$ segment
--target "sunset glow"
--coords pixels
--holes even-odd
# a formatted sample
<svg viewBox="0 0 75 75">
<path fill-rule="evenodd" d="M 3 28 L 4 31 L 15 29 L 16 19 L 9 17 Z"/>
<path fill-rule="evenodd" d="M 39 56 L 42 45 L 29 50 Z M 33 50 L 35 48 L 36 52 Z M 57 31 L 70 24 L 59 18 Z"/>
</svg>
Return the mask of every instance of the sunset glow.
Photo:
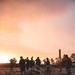
<svg viewBox="0 0 75 75">
<path fill-rule="evenodd" d="M 73 53 L 75 53 L 75 1 L 69 0 L 56 0 L 52 1 L 48 0 L 12 0 L 8 1 L 3 0 L 5 1 L 0 1 L 0 63 L 3 62 L 9 62 L 10 58 L 14 57 L 19 59 L 20 56 L 23 56 L 24 58 L 29 57 L 29 58 L 33 56 L 35 60 L 38 55 L 41 59 L 48 57 L 51 58 L 55 58 L 59 56 L 58 54 L 59 49 L 63 50 L 62 51 L 62 57 L 64 53 L 65 54 L 68 54 L 69 56 Z"/>
<path fill-rule="evenodd" d="M 9 61 L 12 57 L 12 56 L 6 53 L 2 52 L 0 52 L 0 63 L 7 63 L 5 62 L 9 63 Z"/>
</svg>

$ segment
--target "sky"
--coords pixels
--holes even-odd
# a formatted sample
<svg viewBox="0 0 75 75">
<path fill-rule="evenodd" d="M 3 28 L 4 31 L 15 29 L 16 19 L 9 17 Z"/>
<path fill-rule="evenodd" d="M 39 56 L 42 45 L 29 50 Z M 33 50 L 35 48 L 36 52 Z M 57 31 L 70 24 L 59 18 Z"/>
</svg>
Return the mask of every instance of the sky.
<svg viewBox="0 0 75 75">
<path fill-rule="evenodd" d="M 75 53 L 75 1 L 73 0 L 0 0 L 0 62 L 9 62 L 9 59 L 14 57 L 19 60 L 20 55 L 21 56 L 25 57 L 23 58 L 29 57 L 29 58 L 33 56 L 35 60 L 38 56 L 42 59 L 47 57 L 51 58 L 55 58 L 59 56 L 59 49 L 61 49 L 62 55 L 63 57 L 63 54 L 68 54 L 69 56 L 73 53 Z"/>
</svg>

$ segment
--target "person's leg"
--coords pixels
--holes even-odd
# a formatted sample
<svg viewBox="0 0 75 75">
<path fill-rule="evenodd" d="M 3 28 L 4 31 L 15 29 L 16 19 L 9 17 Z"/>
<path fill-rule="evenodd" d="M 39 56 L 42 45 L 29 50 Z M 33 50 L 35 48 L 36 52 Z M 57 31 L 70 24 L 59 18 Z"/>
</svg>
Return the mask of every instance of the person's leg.
<svg viewBox="0 0 75 75">
<path fill-rule="evenodd" d="M 23 71 L 22 66 L 20 69 L 21 75 L 22 75 Z"/>
<path fill-rule="evenodd" d="M 71 75 L 71 70 L 70 69 L 66 69 L 67 71 L 67 75 Z"/>
<path fill-rule="evenodd" d="M 51 72 L 50 71 L 49 67 L 47 67 L 47 73 Z"/>
<path fill-rule="evenodd" d="M 71 75 L 71 71 L 72 70 L 68 69 L 68 75 Z"/>
</svg>

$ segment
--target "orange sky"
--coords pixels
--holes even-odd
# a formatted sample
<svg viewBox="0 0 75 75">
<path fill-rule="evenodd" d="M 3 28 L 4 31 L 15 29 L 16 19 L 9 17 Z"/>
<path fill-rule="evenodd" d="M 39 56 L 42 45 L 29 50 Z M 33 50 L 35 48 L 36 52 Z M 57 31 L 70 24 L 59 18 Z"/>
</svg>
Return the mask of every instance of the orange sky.
<svg viewBox="0 0 75 75">
<path fill-rule="evenodd" d="M 19 59 L 20 55 L 24 56 L 24 58 L 34 56 L 35 59 L 38 55 L 41 58 L 50 57 L 48 58 L 53 58 L 58 57 L 58 51 L 61 47 L 62 52 L 62 56 L 65 53 L 71 55 L 74 51 L 75 53 L 75 8 L 74 1 L 62 1 L 64 0 L 58 1 L 43 0 L 37 1 L 39 0 L 14 0 L 16 1 L 10 0 L 11 1 L 5 0 L 7 1 L 0 1 L 0 53 L 3 53 L 10 56 L 7 57 L 13 58 L 14 57 Z M 8 58 L 6 62 L 9 62 Z M 1 59 L 0 61 L 1 63 Z"/>
</svg>

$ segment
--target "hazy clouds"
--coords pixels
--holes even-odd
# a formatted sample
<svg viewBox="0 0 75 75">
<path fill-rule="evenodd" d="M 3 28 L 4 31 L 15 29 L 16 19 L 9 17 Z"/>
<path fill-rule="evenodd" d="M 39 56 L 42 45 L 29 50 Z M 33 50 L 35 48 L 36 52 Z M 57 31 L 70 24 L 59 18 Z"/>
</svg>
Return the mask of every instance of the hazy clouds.
<svg viewBox="0 0 75 75">
<path fill-rule="evenodd" d="M 28 47 L 28 51 L 30 48 L 33 52 L 36 51 L 40 51 L 40 54 L 43 50 L 43 52 L 48 54 L 52 53 L 55 54 L 55 51 L 60 48 L 63 49 L 63 53 L 65 53 L 64 50 L 68 50 L 66 52 L 70 54 L 71 52 L 69 51 L 73 50 L 74 52 L 75 48 L 75 5 L 75 1 L 65 0 L 47 0 L 17 0 L 13 1 L 13 0 L 7 1 L 3 0 L 5 1 L 0 1 L 0 46 L 6 47 L 10 47 L 11 52 L 13 47 L 14 47 L 14 52 L 17 48 L 18 49 L 20 52 L 21 48 L 26 51 Z M 19 50 L 18 48 L 19 46 L 20 48 Z M 47 49 L 48 51 L 48 52 L 46 51 Z"/>
</svg>

